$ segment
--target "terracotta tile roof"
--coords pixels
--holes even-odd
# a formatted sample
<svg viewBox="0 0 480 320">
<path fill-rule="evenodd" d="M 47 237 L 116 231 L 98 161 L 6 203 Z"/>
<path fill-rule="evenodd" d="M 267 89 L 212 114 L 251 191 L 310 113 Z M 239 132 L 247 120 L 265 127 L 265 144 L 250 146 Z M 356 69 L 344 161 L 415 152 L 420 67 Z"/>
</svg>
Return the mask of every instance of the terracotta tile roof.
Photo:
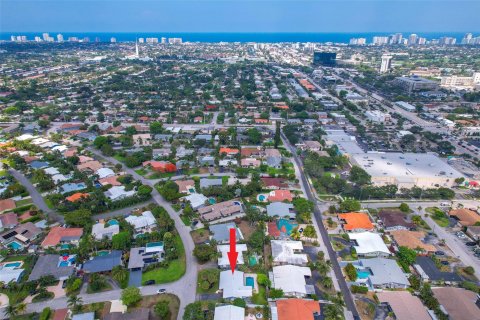
<svg viewBox="0 0 480 320">
<path fill-rule="evenodd" d="M 220 148 L 219 153 L 222 154 L 222 153 L 229 154 L 238 154 L 239 150 L 235 148 L 231 148 L 224 147 Z"/>
<path fill-rule="evenodd" d="M 77 165 L 77 169 L 80 171 L 90 170 L 94 172 L 102 168 L 103 167 L 101 163 L 95 160 L 94 161 L 90 161 Z"/>
<path fill-rule="evenodd" d="M 343 225 L 344 229 L 348 231 L 363 230 L 373 230 L 374 227 L 367 214 L 358 212 L 353 212 L 349 213 L 341 214 L 338 215 L 339 219 L 345 220 L 346 223 Z"/>
<path fill-rule="evenodd" d="M 18 219 L 17 214 L 13 213 L 7 213 L 0 215 L 0 220 L 2 224 L 2 226 L 13 226 L 18 224 Z"/>
<path fill-rule="evenodd" d="M 280 230 L 279 230 L 276 222 L 274 221 L 270 221 L 272 222 L 268 222 L 267 226 L 268 232 L 269 235 L 273 237 L 279 237 L 281 233 L 280 234 Z"/>
<path fill-rule="evenodd" d="M 456 217 L 459 221 L 460 224 L 464 226 L 469 226 L 473 225 L 477 222 L 480 222 L 480 215 L 475 212 L 471 210 L 462 208 L 462 209 L 451 210 L 449 213 L 450 215 Z"/>
<path fill-rule="evenodd" d="M 90 195 L 87 193 L 85 193 L 77 192 L 66 198 L 67 201 L 72 202 L 76 202 L 84 198 L 86 198 Z"/>
<path fill-rule="evenodd" d="M 420 248 L 427 252 L 432 252 L 436 251 L 435 246 L 425 243 L 421 240 L 425 237 L 425 233 L 421 231 L 396 230 L 394 231 L 390 231 L 390 233 L 399 246 L 404 246 L 414 250 Z"/>
<path fill-rule="evenodd" d="M 320 314 L 320 307 L 319 302 L 311 300 L 297 299 L 287 299 L 285 300 L 277 300 L 277 306 L 278 320 L 314 320 L 314 314 Z"/>
<path fill-rule="evenodd" d="M 286 188 L 287 186 L 286 182 L 285 184 L 285 179 L 280 178 L 262 177 L 261 180 L 266 187 L 269 187 Z"/>
<path fill-rule="evenodd" d="M 8 210 L 15 209 L 16 207 L 15 201 L 11 199 L 3 199 L 5 200 L 0 200 L 0 212 L 2 212 Z"/>
<path fill-rule="evenodd" d="M 57 226 L 51 229 L 48 235 L 47 235 L 42 243 L 42 247 L 46 247 L 55 246 L 59 244 L 62 240 L 62 238 L 80 238 L 83 234 L 83 228 L 65 228 Z"/>
<path fill-rule="evenodd" d="M 273 190 L 275 191 L 271 191 L 268 197 L 268 201 L 273 202 L 281 202 L 285 200 L 292 201 L 293 199 L 293 197 L 290 191 L 288 190 Z"/>
<path fill-rule="evenodd" d="M 177 169 L 175 165 L 167 161 L 146 161 L 142 163 L 143 168 L 144 167 L 149 166 L 153 169 L 151 170 L 162 172 L 175 172 Z"/>
<path fill-rule="evenodd" d="M 108 185 L 117 186 L 121 186 L 122 184 L 117 180 L 118 176 L 111 176 L 106 178 L 100 179 L 99 178 L 99 183 L 103 185 L 103 186 Z"/>
<path fill-rule="evenodd" d="M 188 187 L 194 187 L 195 185 L 195 184 L 194 180 L 176 180 L 175 182 L 179 187 L 179 192 L 182 193 L 187 193 L 188 191 Z"/>
<path fill-rule="evenodd" d="M 53 317 L 53 320 L 63 320 L 67 319 L 67 317 L 69 312 L 70 311 L 66 308 L 62 309 L 59 309 L 55 310 Z"/>
</svg>

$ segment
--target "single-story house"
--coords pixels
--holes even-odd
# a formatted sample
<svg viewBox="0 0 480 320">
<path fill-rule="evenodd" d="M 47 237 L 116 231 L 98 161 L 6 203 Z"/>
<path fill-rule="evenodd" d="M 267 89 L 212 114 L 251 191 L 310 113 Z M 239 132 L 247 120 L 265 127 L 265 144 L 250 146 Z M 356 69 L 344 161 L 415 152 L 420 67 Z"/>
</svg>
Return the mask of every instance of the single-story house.
<svg viewBox="0 0 480 320">
<path fill-rule="evenodd" d="M 274 202 L 266 206 L 267 214 L 268 216 L 273 217 L 277 216 L 281 218 L 293 218 L 295 217 L 295 213 L 293 204 L 281 202 Z"/>
<path fill-rule="evenodd" d="M 454 272 L 443 272 L 439 270 L 435 263 L 430 257 L 426 256 L 417 256 L 415 261 L 414 268 L 424 282 L 434 282 L 432 283 L 441 282 L 439 283 L 446 282 L 461 282 L 462 278 Z"/>
<path fill-rule="evenodd" d="M 480 307 L 479 309 L 480 300 L 478 296 L 475 292 L 469 291 L 461 288 L 449 287 L 439 287 L 435 288 L 432 288 L 433 296 L 437 299 L 439 303 L 447 313 L 450 319 L 461 320 L 480 320 Z"/>
<path fill-rule="evenodd" d="M 223 185 L 222 179 L 216 179 L 218 178 L 212 179 L 207 178 L 204 178 L 200 179 L 200 188 L 202 189 L 212 187 L 222 187 Z"/>
<path fill-rule="evenodd" d="M 290 191 L 291 190 L 274 190 L 269 193 L 268 198 L 267 198 L 269 202 L 280 202 L 287 201 L 291 202 L 293 199 L 293 197 Z"/>
<path fill-rule="evenodd" d="M 11 199 L 3 199 L 5 200 L 0 200 L 0 213 L 2 213 L 6 211 L 15 209 L 16 207 L 15 201 Z"/>
<path fill-rule="evenodd" d="M 409 320 L 413 319 L 418 320 L 430 320 L 432 319 L 427 311 L 427 309 L 418 297 L 414 296 L 408 291 L 384 291 L 382 292 L 377 292 L 376 294 L 378 298 L 380 303 L 387 306 L 395 315 L 395 319 L 400 320 Z"/>
<path fill-rule="evenodd" d="M 222 290 L 222 297 L 225 299 L 244 298 L 252 296 L 252 287 L 246 284 L 245 280 L 244 273 L 238 270 L 233 273 L 229 270 L 225 270 L 220 273 L 219 289 Z"/>
<path fill-rule="evenodd" d="M 411 249 L 416 250 L 420 249 L 421 251 L 429 253 L 430 252 L 435 252 L 436 250 L 435 246 L 424 242 L 425 232 L 420 231 L 398 230 L 390 231 L 390 234 L 396 242 L 398 246 L 403 246 Z"/>
<path fill-rule="evenodd" d="M 198 209 L 198 212 L 203 220 L 210 221 L 235 215 L 243 213 L 243 207 L 241 202 L 237 200 L 229 200 L 223 202 L 217 203 L 209 206 L 203 207 Z"/>
<path fill-rule="evenodd" d="M 239 307 L 232 305 L 221 305 L 223 306 L 219 306 L 215 307 L 214 316 L 214 320 L 245 320 L 245 309 L 241 307 Z"/>
<path fill-rule="evenodd" d="M 122 265 L 122 251 L 118 250 L 114 250 L 109 253 L 105 255 L 100 256 L 96 256 L 87 261 L 83 265 L 83 269 L 86 273 L 90 273 L 107 272 L 111 271 L 114 267 Z"/>
<path fill-rule="evenodd" d="M 163 173 L 167 173 L 176 172 L 177 170 L 176 166 L 173 164 L 167 161 L 150 161 L 152 160 L 143 162 L 142 166 L 145 167 L 149 167 L 154 171 Z"/>
<path fill-rule="evenodd" d="M 310 268 L 306 267 L 297 266 L 291 265 L 284 265 L 280 266 L 274 266 L 271 273 L 269 271 L 269 277 L 273 288 L 283 290 L 285 296 L 303 297 L 309 294 L 315 293 L 313 286 L 306 284 L 306 277 L 311 277 L 312 275 Z"/>
<path fill-rule="evenodd" d="M 360 212 L 352 212 L 348 213 L 344 213 L 338 215 L 339 220 L 343 223 L 343 229 L 347 232 L 357 232 L 372 231 L 374 228 L 374 226 L 370 220 L 368 214 Z"/>
<path fill-rule="evenodd" d="M 217 251 L 221 254 L 218 258 L 218 266 L 221 268 L 230 268 L 230 264 L 229 259 L 227 254 L 230 250 L 230 245 L 217 245 Z M 236 244 L 236 251 L 238 254 L 237 261 L 237 265 L 243 265 L 244 263 L 243 252 L 247 252 L 247 245 L 245 244 Z"/>
<path fill-rule="evenodd" d="M 474 211 L 469 209 L 461 208 L 462 209 L 457 209 L 449 211 L 449 215 L 454 218 L 457 219 L 459 224 L 465 227 L 474 225 L 478 222 L 480 222 L 480 215 Z"/>
<path fill-rule="evenodd" d="M 361 274 L 365 274 L 369 273 L 366 279 L 361 277 L 357 278 L 357 282 L 365 280 L 372 289 L 381 289 L 390 288 L 395 289 L 399 288 L 406 289 L 410 284 L 406 276 L 395 260 L 382 258 L 373 258 L 371 259 L 359 259 L 360 268 L 358 269 L 362 270 Z"/>
<path fill-rule="evenodd" d="M 379 211 L 378 215 L 380 222 L 383 226 L 386 231 L 397 230 L 411 230 L 416 228 L 415 223 L 406 221 L 406 215 L 403 213 L 396 210 L 386 210 L 384 209 Z"/>
<path fill-rule="evenodd" d="M 114 201 L 122 200 L 122 199 L 130 197 L 135 195 L 135 190 L 126 191 L 124 186 L 113 186 L 108 190 L 104 192 L 104 195 L 111 200 Z"/>
<path fill-rule="evenodd" d="M 288 186 L 285 179 L 281 178 L 263 177 L 261 177 L 261 180 L 266 189 L 269 189 L 274 190 L 287 188 Z"/>
<path fill-rule="evenodd" d="M 107 178 L 108 177 L 115 176 L 115 172 L 112 169 L 108 168 L 101 168 L 97 170 L 96 173 L 98 175 L 99 179 Z"/>
<path fill-rule="evenodd" d="M 101 240 L 105 238 L 112 239 L 112 236 L 118 234 L 120 230 L 119 225 L 117 224 L 108 224 L 103 221 L 100 221 L 92 226 L 92 234 L 96 240 Z"/>
<path fill-rule="evenodd" d="M 349 234 L 349 238 L 357 244 L 354 247 L 359 257 L 387 257 L 391 255 L 391 252 L 389 251 L 382 238 L 379 234 L 370 232 L 361 232 L 357 233 L 353 233 Z"/>
<path fill-rule="evenodd" d="M 320 305 L 318 301 L 303 299 L 293 298 L 288 299 L 279 299 L 274 302 L 270 303 L 272 319 L 281 320 L 317 320 L 321 314 Z"/>
<path fill-rule="evenodd" d="M 205 206 L 206 201 L 208 201 L 208 198 L 202 194 L 198 193 L 193 193 L 183 198 L 184 201 L 186 201 L 190 202 L 190 204 L 193 210 L 197 210 Z"/>
<path fill-rule="evenodd" d="M 195 181 L 190 179 L 191 180 L 175 180 L 174 182 L 178 185 L 179 189 L 179 193 L 191 194 L 191 193 L 195 192 Z"/>
<path fill-rule="evenodd" d="M 236 229 L 236 239 L 237 241 L 242 240 L 244 239 L 242 234 L 239 228 L 238 229 L 234 223 L 224 223 L 222 224 L 214 224 L 209 226 L 210 232 L 212 233 L 212 237 L 210 238 L 214 239 L 217 243 L 229 243 L 230 239 L 230 229 L 232 228 Z"/>
<path fill-rule="evenodd" d="M 50 231 L 43 241 L 41 245 L 43 248 L 54 247 L 60 244 L 78 245 L 79 242 L 83 234 L 83 228 L 65 228 L 60 226 L 56 226 L 52 228 L 51 227 Z"/>
<path fill-rule="evenodd" d="M 140 215 L 131 215 L 125 218 L 126 221 L 134 227 L 136 233 L 148 233 L 152 231 L 157 225 L 157 224 L 156 220 L 151 211 L 145 211 Z"/>
<path fill-rule="evenodd" d="M 301 241 L 279 240 L 271 240 L 272 257 L 274 265 L 279 265 L 286 264 L 304 266 L 308 263 L 308 259 L 306 254 L 302 253 L 303 249 L 303 245 Z"/>
<path fill-rule="evenodd" d="M 39 257 L 29 277 L 29 281 L 34 281 L 39 279 L 44 276 L 50 275 L 54 276 L 57 280 L 65 280 L 70 277 L 73 273 L 75 268 L 74 265 L 75 260 L 75 256 L 66 256 L 67 259 L 59 255 L 51 254 L 40 256 Z"/>
</svg>

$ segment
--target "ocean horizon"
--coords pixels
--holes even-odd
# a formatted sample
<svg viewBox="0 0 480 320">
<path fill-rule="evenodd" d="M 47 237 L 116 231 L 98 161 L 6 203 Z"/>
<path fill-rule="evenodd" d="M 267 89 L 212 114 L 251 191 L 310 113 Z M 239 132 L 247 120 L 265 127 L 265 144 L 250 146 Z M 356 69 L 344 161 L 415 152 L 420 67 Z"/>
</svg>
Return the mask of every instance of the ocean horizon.
<svg viewBox="0 0 480 320">
<path fill-rule="evenodd" d="M 226 33 L 216 32 L 217 33 L 199 32 L 181 32 L 177 33 L 167 32 L 126 32 L 122 33 L 116 32 L 60 32 L 46 31 L 50 36 L 55 37 L 59 33 L 63 35 L 65 41 L 70 37 L 77 37 L 81 39 L 88 37 L 92 43 L 98 38 L 102 42 L 109 42 L 112 37 L 116 38 L 117 42 L 129 42 L 134 41 L 139 38 L 150 38 L 155 37 L 160 39 L 161 37 L 172 38 L 181 38 L 185 42 L 202 42 L 206 43 L 225 42 L 257 42 L 270 43 L 293 42 L 309 42 L 324 43 L 328 42 L 341 43 L 348 43 L 351 38 L 366 38 L 367 43 L 371 43 L 374 36 L 388 36 L 397 33 L 402 33 L 404 37 L 408 37 L 412 32 L 365 32 L 351 33 L 306 32 L 298 33 L 294 32 L 290 33 L 283 32 L 279 33 L 271 32 L 273 33 L 265 32 L 253 33 L 249 32 L 235 33 L 230 32 Z M 436 39 L 443 37 L 451 37 L 456 38 L 458 43 L 468 31 L 464 32 L 442 32 L 416 33 L 418 36 L 427 38 L 427 40 Z M 0 40 L 10 40 L 11 35 L 16 36 L 22 35 L 27 36 L 27 40 L 34 40 L 35 36 L 42 37 L 43 32 L 0 32 Z"/>
</svg>

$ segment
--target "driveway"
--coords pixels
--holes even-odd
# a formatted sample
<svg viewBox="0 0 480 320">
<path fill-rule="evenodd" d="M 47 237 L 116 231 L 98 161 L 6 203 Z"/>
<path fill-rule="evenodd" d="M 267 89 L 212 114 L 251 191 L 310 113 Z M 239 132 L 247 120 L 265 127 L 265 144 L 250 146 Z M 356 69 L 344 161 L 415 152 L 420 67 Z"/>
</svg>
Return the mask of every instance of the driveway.
<svg viewBox="0 0 480 320">
<path fill-rule="evenodd" d="M 49 219 L 57 222 L 64 223 L 64 217 L 54 210 L 50 209 L 45 202 L 42 196 L 28 179 L 20 172 L 12 168 L 7 171 L 18 181 L 18 182 L 26 188 L 30 195 L 34 204 L 47 215 Z"/>
</svg>

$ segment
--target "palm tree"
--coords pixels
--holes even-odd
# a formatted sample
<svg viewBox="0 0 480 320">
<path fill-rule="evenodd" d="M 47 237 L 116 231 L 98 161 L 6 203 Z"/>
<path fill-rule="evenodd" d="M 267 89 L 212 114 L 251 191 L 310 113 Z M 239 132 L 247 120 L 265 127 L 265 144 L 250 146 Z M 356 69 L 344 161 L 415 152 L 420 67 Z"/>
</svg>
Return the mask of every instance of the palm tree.
<svg viewBox="0 0 480 320">
<path fill-rule="evenodd" d="M 27 307 L 25 303 L 21 303 L 17 304 L 9 304 L 5 309 L 5 313 L 11 318 L 23 313 L 26 311 L 26 307 Z"/>
<path fill-rule="evenodd" d="M 326 288 L 329 289 L 331 289 L 333 285 L 333 282 L 331 278 L 327 276 L 325 277 L 321 280 L 322 285 Z"/>
<path fill-rule="evenodd" d="M 82 298 L 76 295 L 73 295 L 69 297 L 67 301 L 67 305 L 71 308 L 77 310 L 79 306 L 81 307 L 83 302 Z"/>
</svg>

